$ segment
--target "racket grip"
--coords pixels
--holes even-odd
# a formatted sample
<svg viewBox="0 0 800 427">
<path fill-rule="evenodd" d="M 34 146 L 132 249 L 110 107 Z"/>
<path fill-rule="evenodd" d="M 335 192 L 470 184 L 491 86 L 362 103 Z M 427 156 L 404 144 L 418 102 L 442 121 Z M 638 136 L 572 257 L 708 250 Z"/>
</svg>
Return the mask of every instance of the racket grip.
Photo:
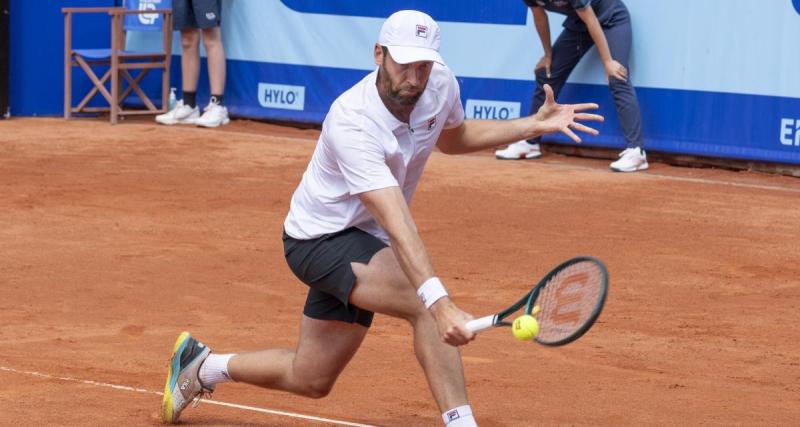
<svg viewBox="0 0 800 427">
<path fill-rule="evenodd" d="M 487 316 L 472 320 L 467 322 L 466 326 L 471 332 L 476 333 L 493 327 L 495 323 L 496 315 Z"/>
</svg>

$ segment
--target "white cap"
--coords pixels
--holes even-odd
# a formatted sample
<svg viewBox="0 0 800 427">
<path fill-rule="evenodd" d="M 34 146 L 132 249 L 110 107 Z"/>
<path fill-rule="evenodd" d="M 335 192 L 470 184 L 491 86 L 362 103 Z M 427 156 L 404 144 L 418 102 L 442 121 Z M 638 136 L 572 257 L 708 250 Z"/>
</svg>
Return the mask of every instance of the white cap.
<svg viewBox="0 0 800 427">
<path fill-rule="evenodd" d="M 422 12 L 411 10 L 402 10 L 391 15 L 383 24 L 379 37 L 378 44 L 387 47 L 394 61 L 401 64 L 405 64 L 420 61 L 433 61 L 444 65 L 444 61 L 439 53 L 440 41 L 440 30 L 438 24 L 428 15 Z"/>
</svg>

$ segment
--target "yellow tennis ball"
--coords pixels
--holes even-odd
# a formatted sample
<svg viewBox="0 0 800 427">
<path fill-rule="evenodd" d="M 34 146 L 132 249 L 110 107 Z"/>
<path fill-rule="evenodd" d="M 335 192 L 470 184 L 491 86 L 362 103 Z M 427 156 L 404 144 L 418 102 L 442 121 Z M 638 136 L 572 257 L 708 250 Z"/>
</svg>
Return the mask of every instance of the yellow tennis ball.
<svg viewBox="0 0 800 427">
<path fill-rule="evenodd" d="M 512 332 L 515 338 L 521 341 L 526 341 L 531 340 L 536 337 L 539 331 L 539 325 L 537 320 L 532 315 L 522 315 L 515 319 L 512 325 Z"/>
</svg>

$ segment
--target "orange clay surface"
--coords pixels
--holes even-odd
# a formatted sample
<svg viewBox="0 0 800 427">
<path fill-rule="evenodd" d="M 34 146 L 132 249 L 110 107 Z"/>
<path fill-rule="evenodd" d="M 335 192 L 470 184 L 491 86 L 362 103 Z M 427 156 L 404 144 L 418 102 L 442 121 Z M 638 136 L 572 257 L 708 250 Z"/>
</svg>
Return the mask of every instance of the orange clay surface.
<svg viewBox="0 0 800 427">
<path fill-rule="evenodd" d="M 538 161 L 500 162 L 489 151 L 463 157 L 433 153 L 413 204 L 414 217 L 438 271 L 459 306 L 478 316 L 506 307 L 558 262 L 577 255 L 593 255 L 607 262 L 611 277 L 610 296 L 597 325 L 579 341 L 558 349 L 517 342 L 507 330 L 488 331 L 462 350 L 471 403 L 481 426 L 566 425 L 799 425 L 800 413 L 800 179 L 653 164 L 647 173 L 614 174 L 604 161 L 549 155 Z M 117 126 L 91 119 L 68 121 L 55 118 L 0 121 L 0 425 L 157 425 L 167 359 L 177 334 L 185 328 L 221 353 L 295 345 L 306 289 L 290 272 L 283 258 L 280 234 L 291 196 L 313 151 L 317 132 L 239 121 L 218 130 L 156 126 L 148 120 L 130 120 Z M 440 417 L 413 354 L 409 327 L 399 320 L 377 315 L 371 332 L 328 398 L 312 400 L 239 384 L 222 384 L 213 397 L 217 401 L 366 424 L 393 426 L 439 426 Z M 327 425 L 312 421 L 203 403 L 185 411 L 182 420 L 189 425 Z M 138 391 L 96 384 L 124 385 Z"/>
</svg>

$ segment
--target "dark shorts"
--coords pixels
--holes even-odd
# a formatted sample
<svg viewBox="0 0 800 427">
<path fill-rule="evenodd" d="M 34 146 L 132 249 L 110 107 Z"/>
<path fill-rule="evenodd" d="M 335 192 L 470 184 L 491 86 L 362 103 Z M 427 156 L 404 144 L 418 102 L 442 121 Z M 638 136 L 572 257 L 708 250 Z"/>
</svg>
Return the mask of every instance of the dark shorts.
<svg viewBox="0 0 800 427">
<path fill-rule="evenodd" d="M 349 303 L 349 298 L 357 279 L 351 267 L 351 261 L 367 264 L 376 253 L 388 246 L 379 239 L 357 228 L 350 228 L 340 232 L 326 235 L 310 240 L 297 240 L 283 233 L 284 251 L 287 262 L 293 273 L 310 288 L 303 312 L 308 317 L 321 320 L 336 320 L 351 323 L 357 323 L 367 327 L 371 325 L 374 313 L 370 311 L 361 309 Z"/>
<path fill-rule="evenodd" d="M 220 26 L 221 18 L 221 13 L 220 0 L 173 0 L 172 5 L 174 29 L 179 30 L 194 28 L 206 29 Z"/>
</svg>

